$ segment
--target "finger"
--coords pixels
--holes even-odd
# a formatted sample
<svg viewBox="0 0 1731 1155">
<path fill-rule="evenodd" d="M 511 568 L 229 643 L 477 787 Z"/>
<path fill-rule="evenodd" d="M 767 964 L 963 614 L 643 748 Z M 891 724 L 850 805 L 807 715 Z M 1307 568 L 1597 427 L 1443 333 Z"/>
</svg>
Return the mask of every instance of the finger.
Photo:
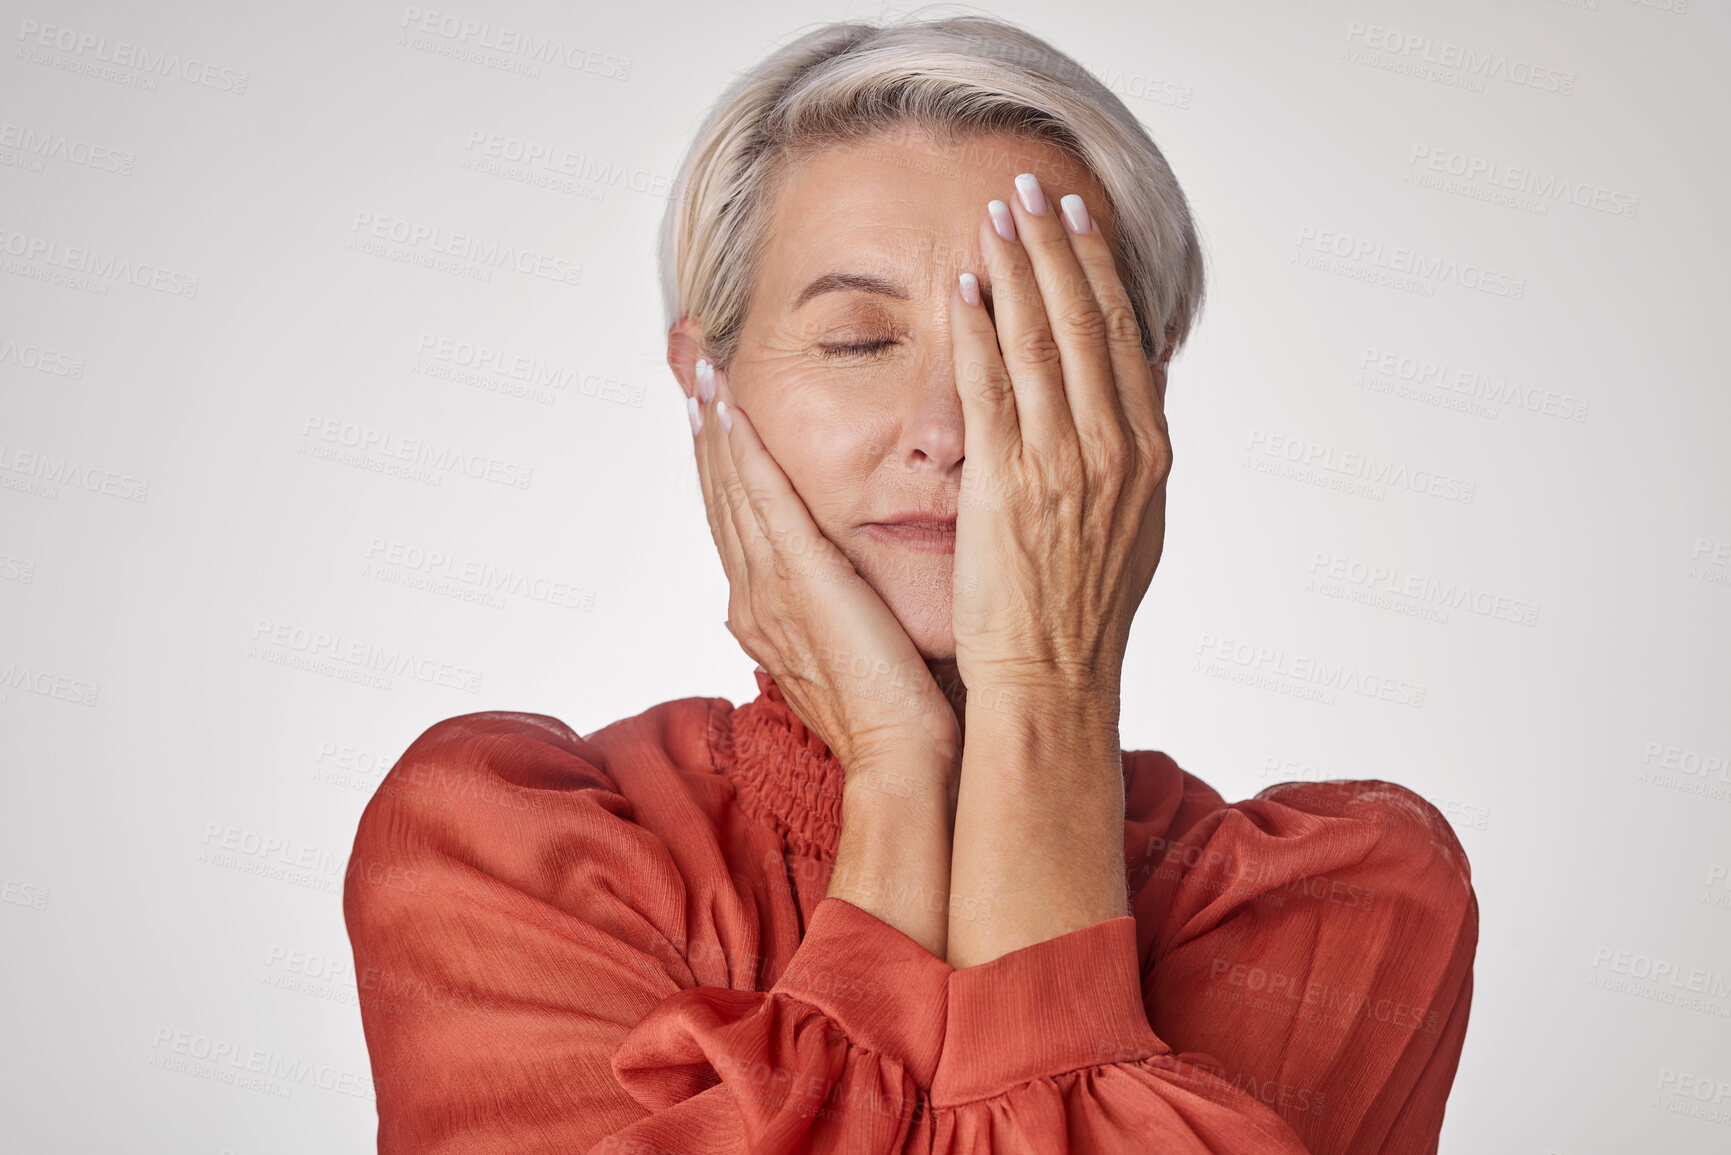
<svg viewBox="0 0 1731 1155">
<path fill-rule="evenodd" d="M 726 453 L 724 446 L 718 454 L 722 433 L 713 408 L 713 398 L 701 414 L 702 426 L 697 438 L 698 444 L 699 474 L 705 491 L 706 512 L 732 590 L 748 588 L 751 570 L 752 552 L 748 541 L 742 539 L 734 513 L 725 470 L 718 459 Z M 706 362 L 699 376 L 705 376 L 708 371 Z"/>
<path fill-rule="evenodd" d="M 1106 341 L 1116 385 L 1119 405 L 1131 429 L 1165 428 L 1163 405 L 1157 391 L 1154 372 L 1144 355 L 1141 329 L 1135 310 L 1121 279 L 1108 242 L 1092 220 L 1082 196 L 1069 193 L 1060 202 L 1060 215 L 1076 257 L 1087 276 L 1092 292 L 1104 317 Z"/>
<path fill-rule="evenodd" d="M 731 418 L 731 431 L 725 435 L 731 450 L 731 463 L 747 497 L 751 513 L 764 537 L 779 554 L 815 576 L 832 577 L 840 575 L 830 572 L 835 560 L 826 547 L 827 541 L 789 479 L 763 443 L 748 415 L 730 403 L 726 409 Z"/>
<path fill-rule="evenodd" d="M 1012 211 L 1004 201 L 992 200 L 981 226 L 982 251 L 993 293 L 996 340 L 1014 390 L 1022 443 L 1049 449 L 1075 441 L 1076 434 L 1064 388 L 1061 357 L 1046 316 L 1046 311 L 1028 253 L 1017 239 L 1006 239 L 999 230 L 1017 236 Z"/>
<path fill-rule="evenodd" d="M 769 562 L 773 559 L 774 543 L 770 541 L 752 509 L 750 496 L 736 466 L 727 421 L 721 407 L 727 405 L 729 419 L 732 414 L 732 394 L 724 373 L 718 369 L 713 371 L 715 391 L 706 424 L 711 434 L 711 463 L 718 488 L 725 497 L 725 504 L 735 537 L 749 561 Z"/>
<path fill-rule="evenodd" d="M 704 435 L 712 419 L 704 411 L 702 404 L 694 395 L 688 398 L 688 408 L 692 415 L 694 461 L 703 498 L 705 513 L 715 543 L 720 550 L 724 543 L 719 517 L 723 509 L 722 501 L 717 492 L 711 469 L 710 439 Z M 723 555 L 724 570 L 729 560 Z"/>
<path fill-rule="evenodd" d="M 758 600 L 764 582 L 771 580 L 774 572 L 774 549 L 764 538 L 744 500 L 743 489 L 733 468 L 725 430 L 717 409 L 724 393 L 717 391 L 719 372 L 709 382 L 711 398 L 705 409 L 700 439 L 704 445 L 705 470 L 715 506 L 715 522 L 719 547 L 731 561 L 729 569 L 729 631 L 747 655 L 761 666 L 766 656 L 762 631 L 766 623 L 759 621 Z"/>
<path fill-rule="evenodd" d="M 1080 262 L 1068 230 L 1032 173 L 1023 173 L 1016 178 L 1016 195 L 1010 200 L 1017 235 L 1028 258 L 1043 304 L 1044 316 L 1058 352 L 1064 394 L 1078 435 L 1090 444 L 1124 443 L 1128 433 L 1119 404 L 1112 357 L 1106 343 L 1106 318 L 1095 298 L 1089 275 Z"/>
<path fill-rule="evenodd" d="M 984 307 L 978 278 L 973 273 L 963 273 L 951 295 L 950 319 L 957 388 L 964 416 L 964 461 L 993 470 L 1020 454 L 1021 435 L 1014 389 L 1001 355 L 993 320 Z"/>
</svg>

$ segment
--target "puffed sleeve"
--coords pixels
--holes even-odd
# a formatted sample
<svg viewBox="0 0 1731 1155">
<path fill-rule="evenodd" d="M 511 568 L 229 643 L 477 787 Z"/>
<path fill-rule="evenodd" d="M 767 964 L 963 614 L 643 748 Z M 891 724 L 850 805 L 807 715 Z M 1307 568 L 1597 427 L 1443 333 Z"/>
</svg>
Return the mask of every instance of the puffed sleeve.
<svg viewBox="0 0 1731 1155">
<path fill-rule="evenodd" d="M 1315 1155 L 1435 1151 L 1468 1020 L 1479 917 L 1467 859 L 1451 827 L 1436 808 L 1408 789 L 1381 781 L 1282 783 L 1247 801 L 1213 809 L 1155 851 L 1153 876 L 1137 900 L 1156 926 L 1143 990 L 1150 1023 L 1166 1042 L 1215 1066 L 1224 1080 L 1276 1110 Z"/>
<path fill-rule="evenodd" d="M 1151 1027 L 1142 999 L 1136 918 L 1125 916 L 1107 920 L 954 972 L 950 979 L 947 1030 L 931 1095 L 935 1131 L 933 1151 L 954 1155 L 1146 1155 L 1307 1155 L 1295 1134 L 1269 1107 L 1223 1078 L 1207 1058 L 1177 1054 Z"/>
<path fill-rule="evenodd" d="M 768 990 L 756 990 L 756 934 L 738 917 L 687 918 L 700 892 L 689 877 L 694 859 L 633 822 L 634 805 L 610 778 L 596 749 L 552 717 L 485 712 L 449 719 L 427 730 L 398 761 L 361 818 L 343 900 L 377 1097 L 380 1153 L 701 1153 L 901 1150 L 920 1117 L 943 1037 L 949 965 L 895 929 L 839 898 L 820 901 L 789 964 Z"/>
</svg>

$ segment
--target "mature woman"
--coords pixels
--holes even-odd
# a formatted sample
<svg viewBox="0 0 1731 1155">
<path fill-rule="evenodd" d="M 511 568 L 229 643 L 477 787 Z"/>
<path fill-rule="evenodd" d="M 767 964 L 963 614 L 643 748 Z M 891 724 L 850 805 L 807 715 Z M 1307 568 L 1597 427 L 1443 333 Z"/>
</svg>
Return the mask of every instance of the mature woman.
<svg viewBox="0 0 1731 1155">
<path fill-rule="evenodd" d="M 1067 56 L 1001 21 L 964 18 L 892 25 L 830 24 L 783 47 L 727 90 L 685 160 L 663 238 L 669 364 L 686 392 L 709 522 L 730 584 L 729 629 L 758 664 L 756 700 L 677 699 L 582 737 L 553 717 L 489 711 L 441 721 L 409 747 L 362 816 L 345 897 L 386 1152 L 1414 1152 L 1434 1150 L 1467 1025 L 1478 917 L 1465 856 L 1440 813 L 1405 788 L 1383 782 L 1287 783 L 1232 805 L 1161 752 L 1119 750 L 1120 675 L 1131 621 L 1160 559 L 1170 450 L 1163 408 L 1169 362 L 1200 306 L 1203 267 L 1187 204 L 1162 155 L 1123 104 Z"/>
</svg>

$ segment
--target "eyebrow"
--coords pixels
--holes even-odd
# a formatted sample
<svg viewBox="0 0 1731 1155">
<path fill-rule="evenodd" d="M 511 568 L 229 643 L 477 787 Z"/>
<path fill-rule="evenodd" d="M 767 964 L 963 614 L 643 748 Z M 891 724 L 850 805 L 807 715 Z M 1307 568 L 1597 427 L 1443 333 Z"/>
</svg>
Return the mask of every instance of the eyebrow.
<svg viewBox="0 0 1731 1155">
<path fill-rule="evenodd" d="M 795 312 L 815 297 L 832 292 L 866 292 L 902 300 L 909 300 L 909 293 L 903 285 L 896 281 L 873 274 L 858 272 L 831 272 L 818 277 L 805 287 L 793 302 L 792 308 Z"/>
<path fill-rule="evenodd" d="M 832 272 L 820 276 L 807 285 L 794 300 L 791 311 L 797 311 L 815 297 L 834 292 L 864 292 L 904 300 L 910 299 L 910 294 L 900 282 L 874 274 L 859 272 Z M 990 285 L 981 283 L 982 301 L 989 309 L 992 299 Z"/>
</svg>

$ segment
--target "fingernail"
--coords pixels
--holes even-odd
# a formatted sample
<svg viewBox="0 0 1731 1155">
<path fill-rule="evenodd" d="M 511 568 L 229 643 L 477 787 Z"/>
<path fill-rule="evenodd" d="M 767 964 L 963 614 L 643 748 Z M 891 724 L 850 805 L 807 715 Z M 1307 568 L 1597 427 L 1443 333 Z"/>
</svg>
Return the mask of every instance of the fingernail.
<svg viewBox="0 0 1731 1155">
<path fill-rule="evenodd" d="M 1064 218 L 1073 233 L 1088 234 L 1092 229 L 1091 219 L 1082 198 L 1076 194 L 1068 194 L 1061 199 L 1060 204 Z"/>
<path fill-rule="evenodd" d="M 701 432 L 703 421 L 700 403 L 696 397 L 688 396 L 687 401 L 688 414 L 693 436 L 697 436 Z"/>
<path fill-rule="evenodd" d="M 730 432 L 733 424 L 732 416 L 725 401 L 717 401 L 716 406 L 716 410 L 723 428 L 725 432 Z"/>
<path fill-rule="evenodd" d="M 988 203 L 988 213 L 995 230 L 1004 241 L 1012 242 L 1016 241 L 1016 230 L 1009 206 L 1004 201 L 994 199 Z"/>
<path fill-rule="evenodd" d="M 1031 173 L 1024 173 L 1017 176 L 1014 182 L 1024 207 L 1030 213 L 1036 215 L 1045 215 L 1048 210 L 1047 202 L 1036 176 Z"/>
<path fill-rule="evenodd" d="M 713 366 L 705 359 L 699 359 L 695 366 L 697 378 L 699 396 L 703 404 L 707 404 L 714 398 L 716 390 Z"/>
<path fill-rule="evenodd" d="M 961 273 L 960 278 L 960 291 L 965 302 L 972 306 L 979 306 L 981 302 L 980 292 L 977 277 L 971 273 Z"/>
</svg>

